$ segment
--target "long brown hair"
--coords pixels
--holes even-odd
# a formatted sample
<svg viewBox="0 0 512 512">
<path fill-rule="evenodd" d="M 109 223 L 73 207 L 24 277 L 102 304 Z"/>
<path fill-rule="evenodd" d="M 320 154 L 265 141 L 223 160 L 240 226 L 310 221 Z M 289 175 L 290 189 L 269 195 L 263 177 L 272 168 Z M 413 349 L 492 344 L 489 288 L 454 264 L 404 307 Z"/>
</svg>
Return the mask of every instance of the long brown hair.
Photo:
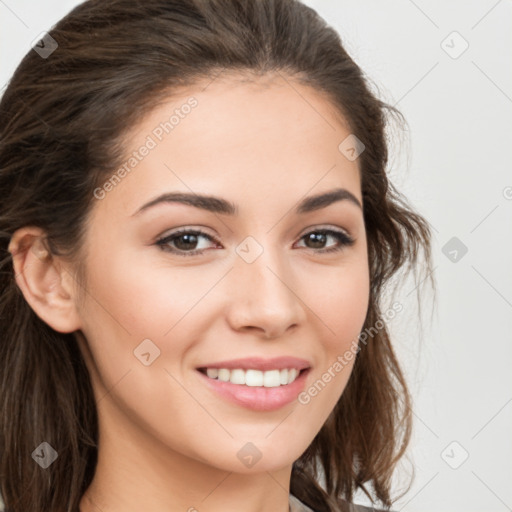
<svg viewBox="0 0 512 512">
<path fill-rule="evenodd" d="M 24 226 L 38 226 L 45 231 L 50 251 L 79 264 L 83 243 L 84 225 L 94 200 L 93 192 L 122 161 L 124 131 L 174 90 L 227 70 L 251 75 L 278 71 L 327 95 L 336 111 L 348 122 L 352 133 L 366 146 L 359 158 L 370 271 L 370 302 L 363 331 L 374 329 L 359 350 L 348 385 L 324 426 L 301 457 L 293 465 L 290 492 L 314 510 L 324 512 L 342 510 L 358 488 L 370 496 L 369 484 L 376 499 L 386 507 L 392 506 L 391 477 L 408 444 L 412 430 L 411 399 L 390 340 L 381 301 L 385 284 L 402 268 L 418 268 L 420 249 L 424 251 L 423 267 L 428 275 L 431 265 L 430 230 L 427 221 L 413 210 L 390 182 L 386 174 L 388 151 L 385 132 L 388 118 L 403 119 L 398 111 L 372 94 L 368 81 L 343 47 L 339 36 L 315 11 L 296 0 L 89 0 L 74 9 L 48 32 L 58 45 L 46 59 L 31 49 L 16 70 L 0 102 L 0 408 L 0 491 L 9 512 L 75 511 L 94 474 L 97 457 L 98 426 L 96 408 L 89 375 L 74 335 L 56 332 L 34 314 L 16 284 L 8 245 L 13 232 Z M 58 449 L 58 461 L 45 471 L 30 456 L 44 440 Z"/>
</svg>

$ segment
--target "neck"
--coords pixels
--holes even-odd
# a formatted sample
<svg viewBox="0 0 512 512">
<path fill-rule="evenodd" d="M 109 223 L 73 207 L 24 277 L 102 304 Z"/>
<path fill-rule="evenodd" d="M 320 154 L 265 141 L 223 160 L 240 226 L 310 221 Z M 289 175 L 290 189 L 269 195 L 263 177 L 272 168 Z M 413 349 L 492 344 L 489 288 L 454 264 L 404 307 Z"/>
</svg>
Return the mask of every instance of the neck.
<svg viewBox="0 0 512 512">
<path fill-rule="evenodd" d="M 98 460 L 93 481 L 80 501 L 80 512 L 125 512 L 147 510 L 154 512 L 223 512 L 227 509 L 239 512 L 262 512 L 268 510 L 279 512 L 289 512 L 289 493 L 291 466 L 274 471 L 263 471 L 243 473 L 222 470 L 191 456 L 185 455 L 164 445 L 146 431 L 125 421 L 120 429 L 119 417 L 105 425 L 100 421 Z M 111 409 L 106 398 L 100 405 Z"/>
</svg>

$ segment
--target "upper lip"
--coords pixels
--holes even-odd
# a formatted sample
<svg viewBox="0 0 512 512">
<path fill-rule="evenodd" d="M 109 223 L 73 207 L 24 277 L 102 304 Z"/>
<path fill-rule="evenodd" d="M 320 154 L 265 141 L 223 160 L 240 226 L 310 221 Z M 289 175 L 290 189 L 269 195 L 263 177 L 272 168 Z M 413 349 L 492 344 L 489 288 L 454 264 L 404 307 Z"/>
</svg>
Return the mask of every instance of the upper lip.
<svg viewBox="0 0 512 512">
<path fill-rule="evenodd" d="M 283 357 L 269 358 L 269 359 L 257 357 L 244 358 L 221 361 L 205 364 L 197 368 L 214 368 L 237 369 L 251 369 L 263 371 L 278 369 L 280 370 L 285 369 L 295 368 L 300 370 L 308 368 L 312 365 L 306 360 L 289 356 L 281 356 Z"/>
</svg>

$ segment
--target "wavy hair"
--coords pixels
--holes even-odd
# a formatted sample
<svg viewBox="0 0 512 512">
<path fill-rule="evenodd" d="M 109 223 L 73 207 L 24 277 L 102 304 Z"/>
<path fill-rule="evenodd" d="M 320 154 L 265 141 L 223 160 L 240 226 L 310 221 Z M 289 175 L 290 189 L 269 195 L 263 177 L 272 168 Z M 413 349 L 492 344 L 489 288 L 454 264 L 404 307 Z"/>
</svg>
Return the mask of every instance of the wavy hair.
<svg viewBox="0 0 512 512">
<path fill-rule="evenodd" d="M 317 512 L 343 511 L 358 489 L 388 508 L 392 505 L 391 477 L 410 440 L 412 424 L 411 397 L 393 349 L 381 305 L 385 284 L 401 269 L 418 268 L 420 251 L 425 255 L 422 268 L 431 270 L 430 228 L 428 222 L 408 204 L 387 177 L 388 148 L 386 133 L 388 114 L 403 120 L 400 112 L 371 93 L 369 81 L 343 47 L 340 36 L 314 10 L 295 0 L 89 0 L 76 7 L 48 32 L 59 46 L 45 60 L 31 49 L 18 66 L 0 102 L 0 437 L 0 488 L 8 512 L 78 511 L 79 502 L 92 480 L 97 460 L 98 418 L 89 375 L 74 334 L 58 333 L 42 321 L 28 305 L 15 281 L 9 242 L 15 230 L 27 225 L 43 228 L 50 253 L 64 256 L 79 266 L 83 249 L 84 227 L 93 203 L 93 192 L 122 160 L 126 130 L 174 91 L 226 71 L 251 77 L 276 72 L 313 88 L 326 96 L 365 148 L 359 159 L 370 272 L 370 299 L 364 329 L 382 325 L 358 353 L 347 386 L 325 424 L 292 469 L 290 492 Z M 42 440 L 59 447 L 59 461 L 44 471 L 30 457 Z"/>
</svg>

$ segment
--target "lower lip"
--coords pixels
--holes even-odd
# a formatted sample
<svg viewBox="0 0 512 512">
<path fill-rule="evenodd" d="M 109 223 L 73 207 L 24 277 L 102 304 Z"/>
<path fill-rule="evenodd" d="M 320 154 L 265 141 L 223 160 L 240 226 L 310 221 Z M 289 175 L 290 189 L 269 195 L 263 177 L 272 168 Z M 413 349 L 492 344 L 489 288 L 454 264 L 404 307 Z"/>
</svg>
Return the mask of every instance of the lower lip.
<svg viewBox="0 0 512 512">
<path fill-rule="evenodd" d="M 281 408 L 297 399 L 298 396 L 304 388 L 309 369 L 307 369 L 300 374 L 291 384 L 283 385 L 276 387 L 254 387 L 226 382 L 211 378 L 197 370 L 197 372 L 211 389 L 225 399 L 240 406 L 257 411 L 273 411 Z"/>
</svg>

